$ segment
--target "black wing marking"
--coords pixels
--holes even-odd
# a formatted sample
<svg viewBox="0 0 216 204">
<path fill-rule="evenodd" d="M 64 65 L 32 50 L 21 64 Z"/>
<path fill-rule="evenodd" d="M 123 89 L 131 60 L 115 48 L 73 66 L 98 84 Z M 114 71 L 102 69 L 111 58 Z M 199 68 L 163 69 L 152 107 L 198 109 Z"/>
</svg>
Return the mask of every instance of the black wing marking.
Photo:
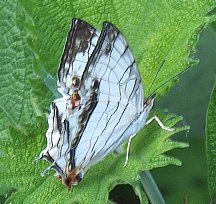
<svg viewBox="0 0 216 204">
<path fill-rule="evenodd" d="M 96 29 L 86 22 L 78 19 L 73 19 L 71 28 L 68 34 L 64 50 L 58 71 L 58 82 L 57 80 L 58 91 L 62 94 L 70 94 L 73 92 L 73 88 L 71 85 L 71 81 L 73 76 L 78 76 L 76 77 L 81 78 L 82 74 L 91 55 L 94 49 L 98 39 L 99 33 Z"/>
</svg>

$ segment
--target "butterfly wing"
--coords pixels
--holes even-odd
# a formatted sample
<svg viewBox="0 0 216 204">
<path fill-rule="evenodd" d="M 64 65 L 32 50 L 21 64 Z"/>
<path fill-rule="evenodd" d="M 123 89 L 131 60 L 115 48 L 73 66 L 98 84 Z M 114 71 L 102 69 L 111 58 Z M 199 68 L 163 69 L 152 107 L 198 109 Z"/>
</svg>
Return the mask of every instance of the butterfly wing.
<svg viewBox="0 0 216 204">
<path fill-rule="evenodd" d="M 109 153 L 114 150 L 132 135 L 138 131 L 142 125 L 138 126 L 133 125 L 135 121 L 139 118 L 140 114 L 143 110 L 143 90 L 141 80 L 138 69 L 133 56 L 124 38 L 117 28 L 115 28 L 112 24 L 105 22 L 103 29 L 93 52 L 81 79 L 81 87 L 80 91 L 85 98 L 85 104 L 80 112 L 74 141 L 70 151 L 71 155 L 72 166 L 76 167 L 79 166 L 83 170 L 88 168 L 93 164 L 100 160 Z M 144 126 L 145 121 L 142 122 Z"/>
<path fill-rule="evenodd" d="M 80 79 L 88 61 L 96 45 L 98 39 L 99 33 L 95 28 L 86 22 L 79 19 L 73 19 L 71 28 L 68 34 L 64 50 L 58 71 L 58 78 L 57 82 L 58 90 L 62 95 L 67 94 L 71 95 L 76 87 L 73 87 L 72 80 L 75 75 L 78 79 Z"/>
<path fill-rule="evenodd" d="M 58 74 L 58 79 L 59 91 L 64 95 L 73 94 L 74 90 L 71 86 L 71 80 L 74 75 L 79 76 L 80 80 L 79 93 L 81 96 L 82 107 L 72 114 L 68 114 L 68 106 L 63 98 L 55 100 L 51 106 L 51 112 L 49 118 L 49 128 L 46 134 L 47 140 L 47 147 L 40 153 L 40 158 L 45 158 L 53 164 L 47 169 L 54 168 L 62 178 L 62 181 L 69 187 L 74 184 L 81 178 L 83 173 L 92 165 L 102 159 L 124 142 L 132 135 L 136 133 L 145 123 L 145 119 L 139 117 L 143 111 L 143 90 L 141 80 L 138 69 L 133 56 L 124 38 L 117 28 L 110 23 L 105 22 L 99 38 L 96 30 L 86 23 L 84 26 L 91 37 L 84 38 L 87 46 L 84 52 L 76 47 L 78 35 L 75 28 L 77 24 L 74 22 L 71 30 L 68 35 L 68 39 L 65 48 Z M 79 23 L 83 24 L 81 20 L 77 20 Z"/>
</svg>

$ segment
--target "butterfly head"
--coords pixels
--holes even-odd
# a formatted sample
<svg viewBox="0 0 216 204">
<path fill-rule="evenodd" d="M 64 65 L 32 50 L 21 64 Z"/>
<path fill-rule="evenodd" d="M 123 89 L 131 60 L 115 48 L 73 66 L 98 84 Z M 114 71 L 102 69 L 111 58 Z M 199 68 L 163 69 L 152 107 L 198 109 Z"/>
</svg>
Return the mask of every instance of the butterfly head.
<svg viewBox="0 0 216 204">
<path fill-rule="evenodd" d="M 152 95 L 148 97 L 144 100 L 144 104 L 143 108 L 144 112 L 148 115 L 148 114 L 151 110 L 153 106 L 154 102 L 154 101 L 156 94 Z"/>
</svg>

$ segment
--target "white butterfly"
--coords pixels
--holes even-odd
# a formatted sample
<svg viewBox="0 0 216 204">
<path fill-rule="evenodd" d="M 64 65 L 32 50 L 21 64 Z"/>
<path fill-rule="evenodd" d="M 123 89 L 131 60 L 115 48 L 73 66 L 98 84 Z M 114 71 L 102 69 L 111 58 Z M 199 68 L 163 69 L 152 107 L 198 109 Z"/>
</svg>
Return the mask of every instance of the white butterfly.
<svg viewBox="0 0 216 204">
<path fill-rule="evenodd" d="M 153 96 L 144 100 L 143 87 L 137 65 L 125 39 L 117 28 L 109 22 L 104 22 L 102 30 L 100 34 L 94 27 L 83 21 L 78 19 L 73 19 L 71 30 L 70 29 L 58 72 L 58 91 L 62 94 L 62 98 L 54 100 L 51 105 L 51 112 L 48 120 L 49 126 L 46 134 L 47 140 L 47 147 L 40 154 L 38 159 L 45 159 L 51 162 L 51 166 L 46 169 L 43 173 L 50 169 L 56 170 L 57 174 L 65 185 L 69 187 L 78 183 L 81 179 L 88 168 L 102 159 L 121 145 L 129 140 L 125 165 L 128 160 L 129 147 L 131 140 L 140 129 L 155 119 L 162 128 L 171 131 L 172 129 L 164 126 L 160 120 L 155 116 L 147 121 L 147 117 L 153 105 Z"/>
</svg>

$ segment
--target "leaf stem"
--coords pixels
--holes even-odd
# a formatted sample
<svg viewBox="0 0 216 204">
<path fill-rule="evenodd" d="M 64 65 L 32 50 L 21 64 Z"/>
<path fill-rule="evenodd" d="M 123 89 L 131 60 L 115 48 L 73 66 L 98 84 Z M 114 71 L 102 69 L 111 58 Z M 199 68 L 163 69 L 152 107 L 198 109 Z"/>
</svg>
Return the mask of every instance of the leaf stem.
<svg viewBox="0 0 216 204">
<path fill-rule="evenodd" d="M 144 171 L 140 173 L 141 181 L 142 186 L 151 204 L 165 204 L 164 198 L 162 196 L 157 185 L 152 176 L 150 172 L 148 171 Z"/>
</svg>

